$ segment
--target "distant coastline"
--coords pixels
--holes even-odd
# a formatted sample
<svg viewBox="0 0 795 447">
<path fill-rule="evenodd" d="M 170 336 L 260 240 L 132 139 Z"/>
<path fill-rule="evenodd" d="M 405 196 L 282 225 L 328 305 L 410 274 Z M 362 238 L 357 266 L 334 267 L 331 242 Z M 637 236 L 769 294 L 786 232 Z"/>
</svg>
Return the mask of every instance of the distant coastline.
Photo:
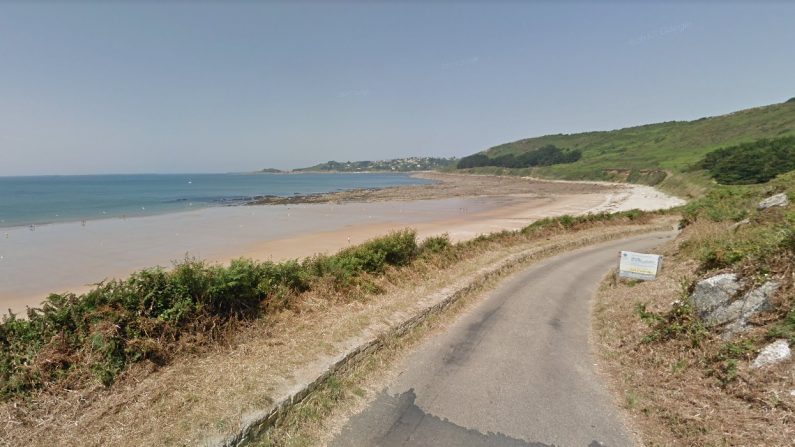
<svg viewBox="0 0 795 447">
<path fill-rule="evenodd" d="M 308 167 L 295 169 L 293 172 L 336 172 L 341 173 L 370 172 L 399 173 L 431 171 L 447 168 L 452 166 L 457 162 L 457 158 L 453 157 L 448 158 L 440 157 L 407 157 L 373 161 L 368 160 L 339 162 L 334 160 Z"/>
<path fill-rule="evenodd" d="M 350 173 L 326 173 L 304 172 L 299 176 L 270 173 L 266 175 L 228 174 L 169 174 L 9 177 L 0 178 L 0 189 L 10 198 L 0 203 L 0 228 L 31 227 L 60 223 L 81 222 L 110 219 L 125 219 L 190 211 L 211 207 L 244 205 L 263 197 L 286 197 L 305 196 L 359 189 L 374 189 L 430 182 L 404 173 L 369 173 L 365 175 Z"/>
</svg>

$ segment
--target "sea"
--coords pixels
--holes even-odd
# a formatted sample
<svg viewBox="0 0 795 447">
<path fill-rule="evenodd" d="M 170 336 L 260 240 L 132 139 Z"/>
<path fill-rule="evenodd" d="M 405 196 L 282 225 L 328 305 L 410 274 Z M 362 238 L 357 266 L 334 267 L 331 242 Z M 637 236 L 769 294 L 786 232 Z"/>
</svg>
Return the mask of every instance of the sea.
<svg viewBox="0 0 795 447">
<path fill-rule="evenodd" d="M 268 195 L 284 197 L 365 188 L 381 188 L 393 186 L 430 183 L 431 181 L 400 173 L 314 173 L 287 174 L 244 173 L 221 174 L 157 174 L 0 177 L 0 227 L 40 225 L 61 222 L 74 222 L 116 217 L 136 217 L 170 213 L 217 206 L 229 206 L 245 204 L 254 198 Z"/>
</svg>

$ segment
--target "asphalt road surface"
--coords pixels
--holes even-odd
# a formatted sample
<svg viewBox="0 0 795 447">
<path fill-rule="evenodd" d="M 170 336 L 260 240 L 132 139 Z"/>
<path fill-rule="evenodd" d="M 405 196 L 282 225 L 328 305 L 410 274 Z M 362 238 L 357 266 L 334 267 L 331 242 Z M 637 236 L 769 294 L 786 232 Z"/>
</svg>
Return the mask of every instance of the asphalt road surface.
<svg viewBox="0 0 795 447">
<path fill-rule="evenodd" d="M 647 251 L 673 237 L 675 232 L 651 234 L 614 241 L 566 253 L 539 263 L 507 279 L 474 308 L 461 317 L 444 333 L 428 339 L 398 365 L 399 374 L 363 412 L 352 417 L 330 445 L 341 447 L 364 446 L 514 446 L 632 446 L 633 442 L 623 426 L 612 399 L 597 376 L 589 343 L 591 299 L 605 273 L 618 262 L 618 250 Z"/>
</svg>

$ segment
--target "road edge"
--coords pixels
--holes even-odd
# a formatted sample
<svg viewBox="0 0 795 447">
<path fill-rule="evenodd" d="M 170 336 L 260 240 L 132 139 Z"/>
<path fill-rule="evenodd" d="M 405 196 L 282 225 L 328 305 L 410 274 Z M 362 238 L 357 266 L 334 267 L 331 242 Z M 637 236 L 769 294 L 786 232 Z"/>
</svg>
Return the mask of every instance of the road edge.
<svg viewBox="0 0 795 447">
<path fill-rule="evenodd" d="M 406 335 L 432 317 L 438 315 L 463 298 L 478 292 L 482 289 L 482 285 L 496 279 L 502 279 L 520 268 L 563 252 L 638 235 L 672 230 L 669 224 L 658 224 L 652 226 L 639 228 L 631 231 L 613 232 L 593 237 L 580 238 L 573 241 L 530 248 L 505 258 L 487 267 L 482 268 L 475 274 L 441 290 L 434 303 L 418 311 L 412 316 L 393 326 L 386 331 L 337 356 L 337 360 L 329 364 L 322 373 L 310 381 L 298 386 L 291 394 L 273 404 L 270 409 L 259 411 L 246 416 L 237 431 L 225 437 L 206 440 L 203 445 L 210 447 L 242 447 L 262 436 L 271 428 L 278 425 L 291 409 L 311 398 L 313 394 L 333 376 L 352 370 L 366 358 L 383 348 L 388 340 L 399 339 Z"/>
</svg>

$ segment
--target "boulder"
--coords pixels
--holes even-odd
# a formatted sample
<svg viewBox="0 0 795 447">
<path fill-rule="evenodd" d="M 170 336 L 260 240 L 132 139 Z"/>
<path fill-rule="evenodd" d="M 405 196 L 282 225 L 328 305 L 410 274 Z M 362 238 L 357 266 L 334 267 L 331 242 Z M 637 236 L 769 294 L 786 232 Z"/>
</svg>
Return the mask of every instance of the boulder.
<svg viewBox="0 0 795 447">
<path fill-rule="evenodd" d="M 769 197 L 759 203 L 757 207 L 758 210 L 761 210 L 773 207 L 783 207 L 789 205 L 789 199 L 785 193 L 780 193 Z"/>
<path fill-rule="evenodd" d="M 725 310 L 721 309 L 717 311 L 713 317 L 716 324 L 723 324 L 723 322 L 727 322 L 721 337 L 727 340 L 746 330 L 748 321 L 752 316 L 760 312 L 770 310 L 772 306 L 770 299 L 777 290 L 779 286 L 776 282 L 770 281 L 757 288 L 750 291 L 741 298 L 730 304 Z"/>
<path fill-rule="evenodd" d="M 770 299 L 780 287 L 776 281 L 768 281 L 761 286 L 749 291 L 738 298 L 734 298 L 743 286 L 734 273 L 725 273 L 698 281 L 690 298 L 698 317 L 702 319 L 707 327 L 724 326 L 723 338 L 729 338 L 746 329 L 748 320 L 755 314 L 768 310 L 772 307 Z"/>
<path fill-rule="evenodd" d="M 788 340 L 784 339 L 779 339 L 763 348 L 750 366 L 755 369 L 777 364 L 791 358 L 791 352 Z"/>
<path fill-rule="evenodd" d="M 691 299 L 697 313 L 700 318 L 705 319 L 714 311 L 718 308 L 727 304 L 736 294 L 742 287 L 735 273 L 726 273 L 704 279 L 696 283 Z"/>
<path fill-rule="evenodd" d="M 770 297 L 775 293 L 778 288 L 778 283 L 770 281 L 761 286 L 746 293 L 742 297 L 727 304 L 718 307 L 709 314 L 706 319 L 710 326 L 720 325 L 735 321 L 744 321 L 754 314 L 765 310 L 769 310 L 771 306 Z"/>
</svg>

